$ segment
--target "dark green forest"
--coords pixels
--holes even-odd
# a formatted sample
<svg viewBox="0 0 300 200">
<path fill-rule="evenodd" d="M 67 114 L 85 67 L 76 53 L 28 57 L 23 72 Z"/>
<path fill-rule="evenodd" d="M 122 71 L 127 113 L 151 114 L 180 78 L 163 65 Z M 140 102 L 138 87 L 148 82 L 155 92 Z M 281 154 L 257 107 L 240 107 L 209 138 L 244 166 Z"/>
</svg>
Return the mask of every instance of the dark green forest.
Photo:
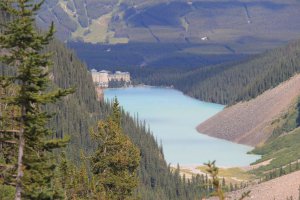
<svg viewBox="0 0 300 200">
<path fill-rule="evenodd" d="M 224 104 L 232 104 L 241 101 L 249 100 L 257 96 L 267 90 L 276 86 L 282 82 L 288 79 L 300 71 L 300 61 L 299 57 L 300 51 L 300 41 L 294 41 L 286 46 L 265 52 L 264 54 L 250 58 L 242 62 L 232 64 L 226 64 L 214 66 L 210 66 L 193 70 L 186 72 L 179 70 L 164 69 L 160 70 L 140 70 L 135 73 L 133 71 L 133 76 L 138 83 L 143 83 L 151 85 L 172 86 L 182 91 L 186 94 L 202 100 Z"/>
<path fill-rule="evenodd" d="M 227 52 L 215 52 L 214 45 L 208 44 L 187 43 L 179 42 L 149 43 L 151 42 L 134 42 L 126 44 L 118 44 L 114 45 L 106 44 L 94 44 L 79 42 L 67 42 L 68 46 L 76 51 L 79 58 L 87 63 L 88 67 L 93 68 L 103 69 L 115 71 L 116 70 L 133 71 L 139 69 L 155 69 L 159 70 L 160 68 L 181 69 L 186 71 L 189 70 L 210 65 L 214 65 L 231 61 L 244 59 L 248 56 L 247 54 Z M 222 45 L 218 45 L 218 48 L 227 48 Z M 202 48 L 208 51 L 203 52 Z"/>
</svg>

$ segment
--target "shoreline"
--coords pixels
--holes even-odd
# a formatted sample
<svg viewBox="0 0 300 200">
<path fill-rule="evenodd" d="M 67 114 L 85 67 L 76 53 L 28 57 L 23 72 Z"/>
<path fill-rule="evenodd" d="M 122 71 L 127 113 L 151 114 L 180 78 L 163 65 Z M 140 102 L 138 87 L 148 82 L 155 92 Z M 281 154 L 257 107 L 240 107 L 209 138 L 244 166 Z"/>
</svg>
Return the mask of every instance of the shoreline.
<svg viewBox="0 0 300 200">
<path fill-rule="evenodd" d="M 251 170 L 259 168 L 259 167 L 268 165 L 273 160 L 271 159 L 255 164 L 251 165 L 251 164 L 244 166 L 222 166 L 218 165 L 216 166 L 220 169 L 227 169 L 238 168 L 247 171 L 251 171 Z M 206 166 L 203 164 L 189 164 L 185 165 L 179 165 L 180 169 L 193 169 L 204 167 Z M 177 168 L 177 165 L 173 165 L 172 163 L 171 167 L 175 169 Z M 198 170 L 200 169 L 196 169 Z"/>
<path fill-rule="evenodd" d="M 246 169 L 246 167 L 219 167 L 218 165 L 219 171 L 219 178 L 225 179 L 227 183 L 235 183 L 248 182 L 252 182 L 256 180 L 258 180 L 257 177 L 249 173 L 249 170 Z M 203 165 L 197 166 L 192 165 L 190 166 L 184 166 L 180 167 L 179 172 L 180 175 L 185 177 L 187 179 L 191 179 L 196 176 L 198 175 L 203 176 L 207 176 L 208 178 L 212 178 L 206 170 L 207 166 Z M 172 171 L 174 171 L 178 168 L 172 165 L 171 167 Z"/>
<path fill-rule="evenodd" d="M 176 89 L 172 86 L 155 86 L 143 84 L 140 84 L 136 85 L 132 85 L 120 87 L 110 88 L 103 88 L 104 90 L 109 89 L 119 89 L 134 88 L 159 88 L 172 89 L 176 90 L 181 92 L 181 91 Z"/>
<path fill-rule="evenodd" d="M 220 166 L 216 166 L 219 168 L 219 178 L 223 178 L 232 183 L 249 182 L 256 182 L 258 179 L 258 177 L 250 173 L 252 169 L 253 170 L 259 168 L 259 167 L 268 165 L 273 160 L 271 159 L 257 164 L 245 166 L 228 166 L 224 167 Z M 207 165 L 206 167 L 203 163 L 202 165 L 185 165 L 179 166 L 179 174 L 180 172 L 181 176 L 185 176 L 188 180 L 198 175 L 202 175 L 210 177 L 208 173 L 206 171 Z M 171 165 L 172 170 L 176 170 L 177 169 L 177 165 Z"/>
<path fill-rule="evenodd" d="M 183 95 L 196 101 L 202 102 L 205 103 L 213 104 L 223 106 L 225 108 L 227 108 L 228 105 L 225 105 L 213 102 L 205 101 L 201 100 L 189 95 L 178 89 L 173 86 L 157 86 L 142 84 L 138 84 L 136 85 L 132 85 L 116 88 L 103 88 L 103 90 L 116 89 L 120 89 L 137 88 L 150 88 L 167 89 L 171 89 L 181 93 Z"/>
</svg>

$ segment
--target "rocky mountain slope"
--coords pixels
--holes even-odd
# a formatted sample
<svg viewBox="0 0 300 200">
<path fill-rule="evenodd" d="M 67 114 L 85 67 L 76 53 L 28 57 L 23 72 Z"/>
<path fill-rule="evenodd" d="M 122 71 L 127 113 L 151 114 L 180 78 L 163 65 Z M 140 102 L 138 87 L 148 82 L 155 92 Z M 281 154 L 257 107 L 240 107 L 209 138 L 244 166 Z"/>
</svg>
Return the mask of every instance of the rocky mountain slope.
<svg viewBox="0 0 300 200">
<path fill-rule="evenodd" d="M 300 94 L 300 75 L 298 74 L 289 80 L 272 89 L 265 92 L 256 98 L 249 101 L 239 103 L 229 107 L 215 116 L 209 119 L 197 127 L 197 130 L 201 133 L 235 142 L 252 146 L 255 146 L 266 141 L 271 135 L 275 127 L 272 126 L 272 122 L 286 112 Z"/>
<path fill-rule="evenodd" d="M 38 17 L 38 22 L 41 27 L 46 27 L 51 21 L 55 22 L 58 31 L 57 35 L 63 40 L 76 40 L 95 43 L 114 43 L 141 42 L 175 42 L 193 43 L 226 44 L 220 48 L 213 49 L 216 51 L 228 53 L 239 52 L 251 53 L 256 52 L 263 47 L 269 48 L 282 42 L 297 38 L 300 31 L 299 12 L 300 6 L 300 2 L 296 0 L 279 1 L 277 0 L 229 0 L 219 1 L 197 0 L 80 0 L 47 0 L 43 8 Z M 248 44 L 245 50 L 245 44 Z"/>
<path fill-rule="evenodd" d="M 250 198 L 246 198 L 246 200 L 252 199 L 259 200 L 284 200 L 289 198 L 294 199 L 298 199 L 299 197 L 300 174 L 300 171 L 295 172 L 272 180 L 267 182 L 263 182 L 263 183 L 248 187 L 242 190 L 226 194 L 228 200 L 229 199 L 237 199 L 241 197 L 242 193 L 250 190 L 251 191 Z"/>
</svg>

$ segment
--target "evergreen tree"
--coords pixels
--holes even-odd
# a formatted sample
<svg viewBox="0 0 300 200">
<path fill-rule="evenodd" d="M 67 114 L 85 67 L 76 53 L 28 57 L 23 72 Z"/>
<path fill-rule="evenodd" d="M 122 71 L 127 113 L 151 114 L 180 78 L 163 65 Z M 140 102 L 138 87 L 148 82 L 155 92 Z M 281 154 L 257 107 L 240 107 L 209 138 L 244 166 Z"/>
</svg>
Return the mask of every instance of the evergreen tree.
<svg viewBox="0 0 300 200">
<path fill-rule="evenodd" d="M 93 187 L 92 183 L 94 178 L 91 174 L 88 173 L 89 169 L 89 167 L 84 156 L 83 152 L 82 151 L 81 156 L 79 163 L 82 164 L 78 167 L 74 165 L 71 161 L 67 159 L 65 153 L 62 153 L 60 157 L 60 163 L 58 169 L 58 175 L 57 182 L 58 186 L 62 188 L 64 193 L 64 199 L 98 199 L 96 198 L 91 198 L 91 191 Z"/>
<path fill-rule="evenodd" d="M 215 196 L 219 198 L 219 200 L 225 200 L 225 195 L 221 185 L 219 175 L 218 177 L 219 169 L 215 164 L 215 161 L 212 162 L 209 162 L 205 164 L 207 167 L 206 171 L 207 171 L 210 176 L 211 176 L 213 189 L 214 191 L 211 195 Z M 241 200 L 242 200 L 246 198 L 246 197 L 250 197 L 251 190 L 246 192 L 242 193 L 242 196 L 238 199 Z M 243 188 L 242 185 L 241 188 Z"/>
<path fill-rule="evenodd" d="M 14 76 L 1 76 L 1 82 L 6 86 L 14 86 L 16 93 L 10 96 L 1 98 L 2 101 L 19 109 L 19 114 L 9 116 L 12 121 L 18 121 L 18 126 L 15 127 L 18 140 L 14 141 L 17 145 L 18 151 L 16 178 L 16 194 L 15 199 L 30 199 L 34 200 L 51 199 L 62 199 L 59 189 L 55 188 L 53 183 L 55 167 L 52 151 L 67 144 L 68 139 L 51 139 L 52 135 L 52 131 L 46 128 L 51 115 L 42 110 L 42 106 L 52 103 L 72 92 L 72 90 L 65 90 L 59 89 L 50 91 L 49 87 L 50 83 L 48 70 L 52 63 L 50 61 L 50 54 L 43 54 L 42 51 L 52 38 L 54 33 L 54 28 L 53 24 L 45 35 L 40 34 L 35 27 L 35 17 L 43 2 L 37 3 L 33 0 L 5 0 L 0 2 L 0 6 L 1 10 L 11 15 L 13 20 L 5 25 L 0 36 L 0 46 L 3 53 L 0 56 L 0 62 L 6 66 L 14 69 Z"/>
<path fill-rule="evenodd" d="M 138 184 L 137 173 L 137 168 L 139 167 L 140 155 L 139 151 L 132 143 L 127 136 L 124 135 L 121 129 L 120 122 L 121 122 L 119 105 L 117 100 L 115 99 L 113 106 L 113 113 L 105 120 L 99 122 L 97 132 L 92 132 L 92 136 L 98 144 L 97 148 L 91 159 L 91 166 L 92 172 L 95 176 L 96 179 L 94 195 L 99 199 L 107 199 L 118 200 L 131 199 L 134 191 Z"/>
<path fill-rule="evenodd" d="M 66 156 L 65 152 L 62 152 L 60 157 L 61 157 L 59 166 L 58 167 L 58 172 L 59 170 L 58 176 L 59 174 L 58 180 L 58 184 L 60 185 L 64 192 L 64 199 L 67 199 L 68 195 L 68 191 L 70 190 L 71 180 L 70 180 L 73 174 L 71 174 L 70 164 L 69 163 L 66 157 Z"/>
<path fill-rule="evenodd" d="M 218 176 L 219 170 L 220 169 L 216 167 L 215 162 L 214 160 L 213 162 L 209 162 L 205 164 L 208 168 L 207 167 L 207 172 L 211 175 L 213 188 L 214 188 L 215 192 L 211 193 L 213 194 L 211 195 L 218 196 L 220 200 L 224 200 L 225 198 L 224 192 L 223 192 L 220 181 Z"/>
<path fill-rule="evenodd" d="M 16 143 L 17 137 L 16 130 L 14 130 L 16 126 L 19 126 L 15 120 L 9 120 L 10 116 L 19 114 L 19 110 L 17 110 L 15 106 L 11 106 L 6 102 L 1 100 L 2 98 L 6 98 L 13 94 L 13 88 L 1 84 L 0 89 L 1 98 L 0 101 L 0 118 L 1 116 L 0 123 L 0 188 L 9 188 L 13 191 L 13 186 L 15 182 L 14 178 L 16 169 L 16 166 L 15 166 L 17 154 L 16 155 L 17 149 Z"/>
</svg>

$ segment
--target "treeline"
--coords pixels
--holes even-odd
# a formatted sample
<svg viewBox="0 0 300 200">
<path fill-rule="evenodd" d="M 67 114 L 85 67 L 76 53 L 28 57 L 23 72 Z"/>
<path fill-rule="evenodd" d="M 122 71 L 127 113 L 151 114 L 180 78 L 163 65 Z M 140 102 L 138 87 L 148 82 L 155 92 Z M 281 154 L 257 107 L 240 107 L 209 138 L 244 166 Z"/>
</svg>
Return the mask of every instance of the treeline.
<svg viewBox="0 0 300 200">
<path fill-rule="evenodd" d="M 75 50 L 77 53 L 79 58 L 85 62 L 91 69 L 95 68 L 102 71 L 104 69 L 112 71 L 120 70 L 121 71 L 131 71 L 136 69 L 161 68 L 169 68 L 171 69 L 184 68 L 188 70 L 210 65 L 215 65 L 235 60 L 235 61 L 240 60 L 248 56 L 243 54 L 238 54 L 226 53 L 222 54 L 212 53 L 200 53 L 204 49 L 208 49 L 208 52 L 213 52 L 215 46 L 209 44 L 189 43 L 177 41 L 179 42 L 163 42 L 159 43 L 147 42 L 131 42 L 127 44 L 93 44 L 81 42 L 68 42 L 68 46 Z M 227 47 L 222 46 L 218 46 L 222 49 Z"/>
<path fill-rule="evenodd" d="M 49 89 L 66 88 L 74 87 L 76 92 L 63 98 L 63 100 L 53 105 L 47 105 L 44 109 L 51 113 L 55 113 L 49 126 L 55 134 L 54 138 L 60 139 L 70 135 L 70 142 L 66 149 L 66 154 L 61 153 L 61 150 L 55 152 L 58 167 L 55 173 L 55 187 L 62 187 L 65 191 L 65 195 L 70 196 L 74 195 L 78 199 L 96 199 L 96 197 L 85 196 L 94 183 L 91 179 L 91 163 L 84 158 L 93 155 L 98 143 L 90 137 L 90 132 L 91 128 L 95 128 L 99 120 L 104 120 L 113 113 L 112 104 L 104 102 L 97 102 L 94 86 L 90 75 L 85 65 L 81 63 L 71 51 L 64 47 L 64 45 L 57 41 L 52 41 L 46 48 L 46 52 L 53 52 L 51 59 L 54 65 L 49 76 L 53 83 Z M 179 174 L 178 170 L 174 173 L 164 159 L 162 148 L 157 143 L 151 133 L 138 119 L 134 119 L 122 110 L 121 115 L 121 128 L 139 149 L 141 158 L 138 170 L 139 183 L 135 192 L 135 196 L 144 199 L 191 199 L 200 198 L 211 191 L 212 186 L 208 186 L 208 180 L 203 177 L 196 177 L 190 180 L 183 179 Z M 13 186 L 9 187 L 4 184 L 2 175 L 0 175 L 0 182 L 1 198 L 8 199 L 12 199 L 14 191 Z M 1 65 L 1 76 L 14 73 L 14 70 L 9 70 L 9 68 Z M 0 11 L 0 21 L 6 23 L 8 20 L 6 15 Z M 0 165 L 7 159 L 1 150 Z"/>
<path fill-rule="evenodd" d="M 214 66 L 200 67 L 196 69 L 174 68 L 146 68 L 133 70 L 131 71 L 133 79 L 137 83 L 141 83 L 160 86 L 173 86 L 186 94 L 201 100 L 225 104 L 232 104 L 241 101 L 250 100 L 248 99 L 254 98 L 265 91 L 276 86 L 282 82 L 288 79 L 300 71 L 300 60 L 299 56 L 300 50 L 300 40 L 294 41 L 283 47 L 268 51 L 260 55 L 252 57 L 238 63 L 230 63 Z"/>
</svg>

